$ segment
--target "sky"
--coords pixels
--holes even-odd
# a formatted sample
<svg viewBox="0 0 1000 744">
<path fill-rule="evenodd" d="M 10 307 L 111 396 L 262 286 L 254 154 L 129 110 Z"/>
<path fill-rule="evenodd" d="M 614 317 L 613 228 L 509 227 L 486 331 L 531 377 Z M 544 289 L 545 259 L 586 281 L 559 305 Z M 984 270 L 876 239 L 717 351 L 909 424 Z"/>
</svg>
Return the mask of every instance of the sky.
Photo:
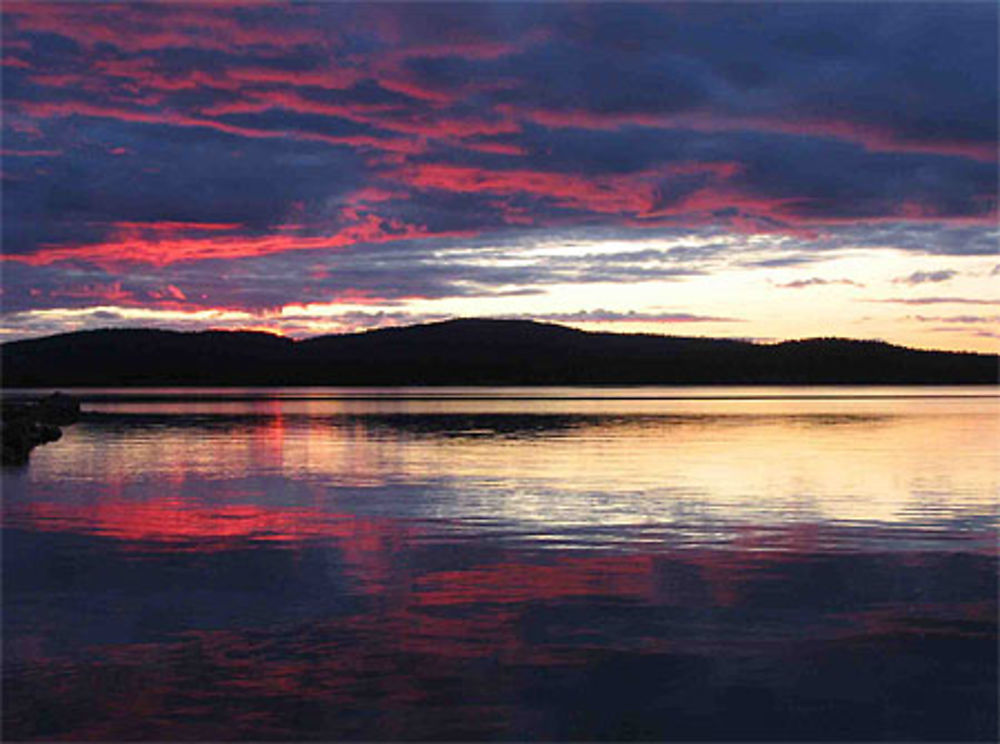
<svg viewBox="0 0 1000 744">
<path fill-rule="evenodd" d="M 298 338 L 461 317 L 524 317 L 593 330 L 777 340 L 818 336 L 873 338 L 919 348 L 1000 351 L 1000 256 L 998 252 L 998 7 L 994 2 L 718 3 L 72 3 L 2 3 L 2 280 L 0 341 L 99 327 L 260 329 Z"/>
</svg>

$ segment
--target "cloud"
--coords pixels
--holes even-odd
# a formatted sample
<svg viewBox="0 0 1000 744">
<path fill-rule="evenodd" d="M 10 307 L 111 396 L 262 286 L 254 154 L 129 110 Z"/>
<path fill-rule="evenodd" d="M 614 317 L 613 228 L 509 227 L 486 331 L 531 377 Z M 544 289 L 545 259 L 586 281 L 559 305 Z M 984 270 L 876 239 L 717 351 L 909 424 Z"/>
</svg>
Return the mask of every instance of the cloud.
<svg viewBox="0 0 1000 744">
<path fill-rule="evenodd" d="M 217 237 L 159 236 L 152 238 L 142 235 L 142 231 L 122 230 L 113 234 L 111 240 L 94 244 L 68 245 L 41 249 L 29 254 L 5 256 L 8 261 L 16 261 L 32 265 L 47 265 L 62 262 L 83 262 L 106 268 L 112 268 L 133 264 L 164 266 L 179 263 L 226 259 L 241 259 L 277 253 L 316 251 L 332 252 L 345 246 L 361 243 L 370 245 L 390 241 L 407 240 L 430 237 L 424 226 L 385 221 L 373 215 L 366 215 L 357 221 L 349 223 L 334 232 L 318 235 L 271 234 L 259 236 L 232 235 Z M 449 237 L 449 233 L 439 233 L 433 237 Z"/>
<path fill-rule="evenodd" d="M 5 310 L 80 309 L 88 302 L 166 310 L 172 305 L 258 312 L 285 305 L 361 297 L 386 302 L 542 292 L 559 283 L 672 281 L 727 268 L 743 270 L 813 264 L 839 251 L 862 249 L 937 256 L 995 255 L 997 239 L 997 8 L 989 4 L 870 5 L 849 13 L 827 5 L 517 4 L 161 4 L 8 3 L 4 6 L 2 224 Z M 649 253 L 644 250 L 539 256 L 533 246 L 571 235 L 638 245 L 688 234 L 697 244 Z M 905 285 L 947 280 L 948 269 L 900 277 Z M 788 289 L 854 280 L 814 278 L 780 285 Z"/>
<path fill-rule="evenodd" d="M 935 327 L 928 329 L 932 332 L 943 333 L 960 333 L 976 337 L 991 339 L 1000 338 L 1000 332 L 982 329 L 970 329 L 951 326 L 944 326 L 942 327 Z"/>
<path fill-rule="evenodd" d="M 905 277 L 900 277 L 893 280 L 894 283 L 914 285 L 926 283 L 938 283 L 950 280 L 959 273 L 957 271 L 948 269 L 949 270 L 923 271 L 917 271 Z"/>
<path fill-rule="evenodd" d="M 899 298 L 877 299 L 867 300 L 871 302 L 892 303 L 911 305 L 955 304 L 970 305 L 1000 305 L 1000 300 L 994 299 L 985 299 L 966 297 L 923 297 L 919 298 Z"/>
<path fill-rule="evenodd" d="M 848 248 L 859 245 L 874 248 L 889 248 L 914 254 L 961 256 L 986 256 L 995 255 L 1000 234 L 995 224 L 971 225 L 961 221 L 943 222 L 919 222 L 900 220 L 893 220 L 867 225 L 838 225 L 835 230 L 824 229 L 824 234 L 819 242 L 828 248 Z"/>
<path fill-rule="evenodd" d="M 178 330 L 239 329 L 249 327 L 263 319 L 261 315 L 231 311 L 190 311 L 147 308 L 128 308 L 111 305 L 99 305 L 86 308 L 72 309 L 28 310 L 4 315 L 4 325 L 0 330 L 0 340 L 7 341 L 71 331 L 92 330 L 113 327 L 129 327 L 158 328 Z"/>
<path fill-rule="evenodd" d="M 331 333 L 355 332 L 367 329 L 435 322 L 454 318 L 454 314 L 433 312 L 341 310 L 334 308 L 289 307 L 279 312 L 252 313 L 235 310 L 160 309 L 120 307 L 111 304 L 73 310 L 27 310 L 5 315 L 0 341 L 9 341 L 71 330 L 93 330 L 111 327 L 145 327 L 192 331 L 216 329 L 235 330 L 250 328 L 265 329 L 293 337 L 302 338 Z M 620 312 L 598 309 L 589 311 L 531 314 L 503 314 L 496 317 L 574 324 L 599 323 L 687 324 L 742 322 L 735 318 L 708 316 L 683 312 Z"/>
<path fill-rule="evenodd" d="M 993 159 L 990 147 L 996 136 L 995 114 L 987 111 L 996 97 L 996 43 L 984 30 L 996 22 L 996 9 L 958 10 L 922 9 L 901 23 L 894 10 L 872 6 L 847 15 L 830 5 L 791 10 L 778 6 L 753 8 L 716 6 L 679 15 L 664 7 L 629 5 L 626 9 L 592 6 L 576 9 L 553 9 L 549 43 L 497 65 L 457 59 L 419 69 L 425 83 L 480 79 L 497 73 L 514 78 L 523 67 L 545 73 L 526 81 L 509 97 L 513 105 L 533 105 L 545 126 L 556 126 L 559 117 L 575 126 L 625 127 L 687 114 L 686 126 L 714 127 L 807 131 L 891 148 L 940 147 L 943 153 L 963 143 L 979 149 L 979 154 Z M 906 106 L 900 105 L 900 85 L 911 78 L 922 82 Z M 975 91 L 962 89 L 961 69 L 991 70 L 969 81 Z M 954 67 L 931 63 L 937 54 L 954 62 Z M 927 56 L 910 58 L 912 50 L 923 47 Z M 961 38 L 971 41 L 960 49 L 954 40 Z M 562 85 L 546 84 L 556 78 Z"/>
<path fill-rule="evenodd" d="M 954 324 L 972 324 L 995 323 L 1000 322 L 1000 315 L 967 315 L 945 316 L 927 316 L 917 315 L 913 318 L 921 322 L 940 322 Z"/>
<path fill-rule="evenodd" d="M 849 279 L 826 279 L 818 277 L 810 277 L 812 278 L 791 281 L 786 283 L 776 283 L 773 285 L 779 288 L 794 289 L 801 289 L 813 286 L 840 285 L 847 285 L 859 287 L 864 287 L 865 285 Z"/>
<path fill-rule="evenodd" d="M 600 309 L 569 312 L 546 313 L 527 315 L 520 314 L 504 315 L 505 318 L 518 318 L 571 323 L 648 323 L 652 324 L 742 322 L 739 318 L 704 315 L 685 312 L 650 312 L 628 311 L 624 312 Z"/>
</svg>

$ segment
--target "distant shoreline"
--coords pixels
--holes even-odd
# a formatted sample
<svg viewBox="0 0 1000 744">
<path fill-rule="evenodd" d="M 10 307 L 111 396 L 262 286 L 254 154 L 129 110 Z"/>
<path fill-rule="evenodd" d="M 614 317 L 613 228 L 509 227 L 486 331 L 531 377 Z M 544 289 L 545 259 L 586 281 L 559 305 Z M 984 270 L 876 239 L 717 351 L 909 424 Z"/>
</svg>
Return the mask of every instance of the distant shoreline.
<svg viewBox="0 0 1000 744">
<path fill-rule="evenodd" d="M 162 387 L 104 387 L 18 388 L 0 387 L 0 398 L 12 401 L 31 400 L 45 394 L 64 391 L 83 403 L 116 402 L 248 402 L 268 400 L 296 402 L 345 401 L 587 401 L 725 401 L 758 400 L 762 401 L 871 400 L 1000 399 L 1000 383 L 956 385 L 762 385 L 722 385 L 546 386 L 389 386 L 374 388 L 332 386 L 325 389 L 305 386 L 263 386 L 250 389 L 220 386 L 210 390 L 189 386 Z M 654 389 L 685 389 L 711 388 L 721 390 L 746 390 L 747 394 L 648 395 L 626 394 L 542 394 L 543 390 L 602 390 L 610 393 Z M 944 388 L 962 388 L 971 392 L 938 392 L 850 393 L 851 388 L 901 389 L 934 391 Z M 806 389 L 830 389 L 830 393 L 794 394 L 760 394 L 755 391 L 774 387 Z M 540 394 L 523 394 L 537 389 Z M 496 394 L 486 394 L 485 390 L 495 390 Z"/>
</svg>

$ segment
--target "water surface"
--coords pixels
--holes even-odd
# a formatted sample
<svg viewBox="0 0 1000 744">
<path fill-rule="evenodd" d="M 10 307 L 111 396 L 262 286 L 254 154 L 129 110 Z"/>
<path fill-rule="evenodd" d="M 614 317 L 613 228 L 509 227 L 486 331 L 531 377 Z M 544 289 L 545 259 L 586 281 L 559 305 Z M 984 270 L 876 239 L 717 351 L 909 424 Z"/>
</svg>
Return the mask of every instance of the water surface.
<svg viewBox="0 0 1000 744">
<path fill-rule="evenodd" d="M 6 739 L 179 740 L 414 739 L 993 740 L 997 733 L 997 495 L 1000 398 L 984 388 L 485 388 L 479 389 L 83 390 L 85 415 L 60 441 L 35 450 L 29 467 L 3 470 L 3 734 Z"/>
</svg>

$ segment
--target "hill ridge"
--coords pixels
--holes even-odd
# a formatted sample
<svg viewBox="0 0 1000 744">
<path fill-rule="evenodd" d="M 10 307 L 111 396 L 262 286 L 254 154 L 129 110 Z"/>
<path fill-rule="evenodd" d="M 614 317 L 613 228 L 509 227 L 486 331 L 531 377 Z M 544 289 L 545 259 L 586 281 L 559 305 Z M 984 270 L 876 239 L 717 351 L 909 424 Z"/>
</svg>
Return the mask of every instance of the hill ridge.
<svg viewBox="0 0 1000 744">
<path fill-rule="evenodd" d="M 797 339 L 768 344 L 736 339 L 585 331 L 553 323 L 501 318 L 458 318 L 444 321 L 295 340 L 262 331 L 177 331 L 166 329 L 112 328 L 73 332 L 0 344 L 0 382 L 5 387 L 180 385 L 510 385 L 642 384 L 997 384 L 998 355 L 911 349 L 882 341 L 833 337 Z"/>
</svg>

